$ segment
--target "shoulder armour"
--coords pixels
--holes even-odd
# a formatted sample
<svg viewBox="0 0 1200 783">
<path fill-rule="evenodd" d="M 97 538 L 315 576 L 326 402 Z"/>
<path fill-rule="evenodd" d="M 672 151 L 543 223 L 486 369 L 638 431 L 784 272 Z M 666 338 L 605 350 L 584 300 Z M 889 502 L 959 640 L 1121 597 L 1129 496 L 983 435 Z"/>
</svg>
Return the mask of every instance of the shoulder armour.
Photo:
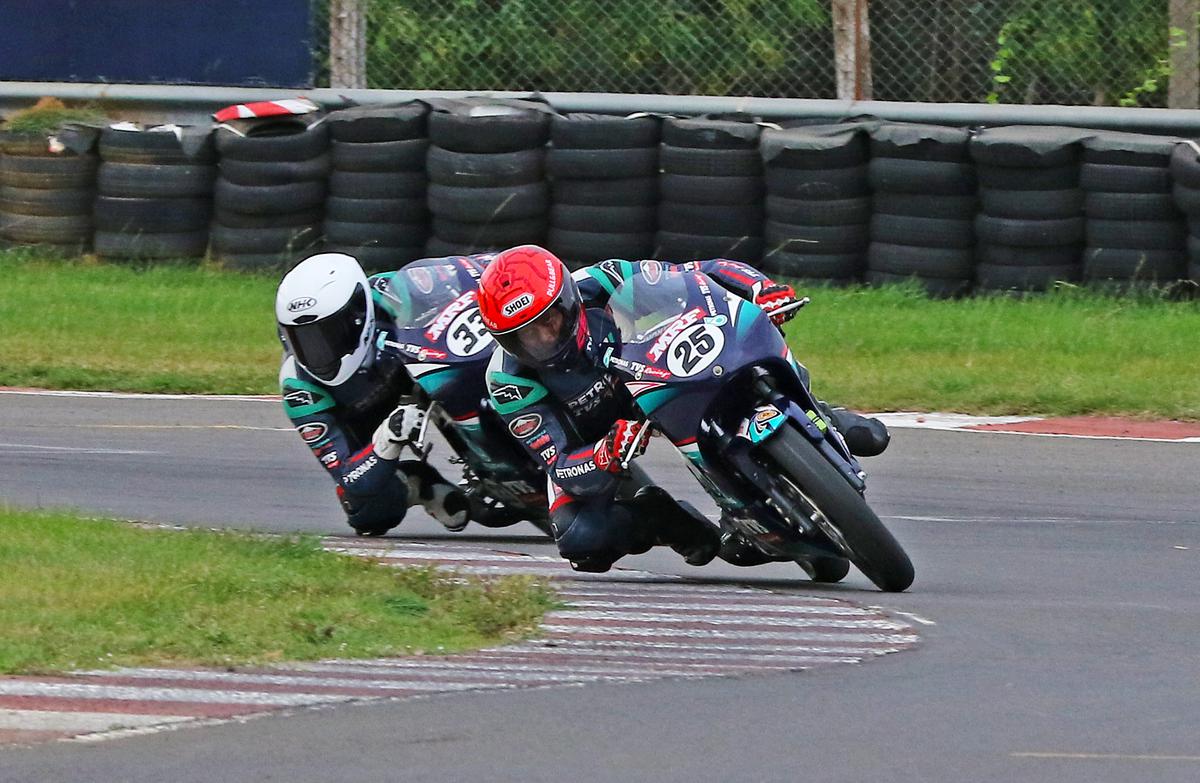
<svg viewBox="0 0 1200 783">
<path fill-rule="evenodd" d="M 299 370 L 293 356 L 287 356 L 280 370 L 280 381 L 282 401 L 285 412 L 292 420 L 330 409 L 336 406 L 336 402 L 328 390 L 315 383 L 299 378 Z"/>
<path fill-rule="evenodd" d="M 548 394 L 547 389 L 536 379 L 525 376 L 518 362 L 498 347 L 494 352 L 487 370 L 487 383 L 490 402 L 494 409 L 502 415 L 512 414 L 540 400 Z"/>
</svg>

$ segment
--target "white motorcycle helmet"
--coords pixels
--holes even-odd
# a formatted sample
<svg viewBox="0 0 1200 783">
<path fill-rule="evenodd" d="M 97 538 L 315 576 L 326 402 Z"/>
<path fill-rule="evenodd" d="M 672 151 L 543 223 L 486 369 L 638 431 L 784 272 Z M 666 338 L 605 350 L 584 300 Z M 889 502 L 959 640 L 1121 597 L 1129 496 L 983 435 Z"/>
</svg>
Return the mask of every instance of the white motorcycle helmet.
<svg viewBox="0 0 1200 783">
<path fill-rule="evenodd" d="M 374 334 L 375 318 L 367 276 L 356 259 L 344 253 L 329 252 L 317 254 L 303 260 L 284 276 L 278 287 L 275 306 L 277 320 L 296 362 L 311 375 L 328 385 L 337 386 L 349 379 L 369 358 Z"/>
</svg>

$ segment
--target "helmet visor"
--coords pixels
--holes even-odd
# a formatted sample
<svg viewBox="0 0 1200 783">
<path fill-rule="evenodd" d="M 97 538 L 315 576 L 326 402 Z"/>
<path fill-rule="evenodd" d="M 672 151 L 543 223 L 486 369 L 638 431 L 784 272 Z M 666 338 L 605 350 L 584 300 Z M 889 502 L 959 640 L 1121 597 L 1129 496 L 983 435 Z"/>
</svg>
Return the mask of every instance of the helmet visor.
<svg viewBox="0 0 1200 783">
<path fill-rule="evenodd" d="M 361 340 L 363 327 L 366 321 L 367 293 L 359 284 L 350 299 L 341 309 L 329 316 L 306 323 L 285 326 L 284 330 L 289 344 L 299 363 L 309 372 L 319 379 L 328 381 L 337 376 L 343 357 L 353 353 Z"/>
<path fill-rule="evenodd" d="M 522 362 L 538 365 L 558 363 L 577 347 L 581 304 L 575 286 L 568 279 L 563 286 L 558 297 L 537 317 L 517 328 L 494 336 L 498 343 L 508 352 Z"/>
</svg>

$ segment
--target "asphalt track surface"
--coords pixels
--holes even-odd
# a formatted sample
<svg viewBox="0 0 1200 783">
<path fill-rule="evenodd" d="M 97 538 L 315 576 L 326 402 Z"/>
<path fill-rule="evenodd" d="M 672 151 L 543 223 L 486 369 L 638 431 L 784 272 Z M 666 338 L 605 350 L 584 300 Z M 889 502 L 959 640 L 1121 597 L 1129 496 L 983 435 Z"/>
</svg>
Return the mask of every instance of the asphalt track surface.
<svg viewBox="0 0 1200 783">
<path fill-rule="evenodd" d="M 867 663 L 776 675 L 448 695 L 419 700 L 302 710 L 286 715 L 87 745 L 63 743 L 0 751 L 0 781 L 445 780 L 863 781 L 1190 781 L 1200 780 L 1200 687 L 1194 650 L 1200 627 L 1200 513 L 1197 509 L 1200 445 L 1180 443 L 1030 437 L 1010 434 L 897 430 L 888 453 L 867 463 L 872 503 L 913 557 L 918 581 L 903 595 L 878 594 L 856 570 L 839 586 L 811 586 L 793 566 L 687 568 L 667 551 L 622 561 L 649 571 L 699 576 L 715 584 L 751 584 L 878 607 L 911 621 L 922 637 L 916 648 Z M 122 517 L 279 531 L 344 532 L 329 484 L 283 419 L 277 403 L 1 396 L 0 401 L 0 497 L 19 505 L 70 506 Z M 451 540 L 542 554 L 553 551 L 529 526 L 451 536 L 416 513 L 396 533 L 421 541 Z M 649 469 L 669 490 L 694 497 L 698 490 L 675 459 L 656 444 L 648 455 Z"/>
</svg>

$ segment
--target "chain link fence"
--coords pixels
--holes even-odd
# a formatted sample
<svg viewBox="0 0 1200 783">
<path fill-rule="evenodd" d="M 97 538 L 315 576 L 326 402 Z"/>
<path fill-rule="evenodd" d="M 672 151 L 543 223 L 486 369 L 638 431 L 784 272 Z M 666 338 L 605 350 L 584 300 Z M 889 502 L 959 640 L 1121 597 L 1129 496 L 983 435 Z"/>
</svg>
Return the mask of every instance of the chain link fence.
<svg viewBox="0 0 1200 783">
<path fill-rule="evenodd" d="M 411 89 L 595 92 L 815 98 L 869 98 L 902 101 L 1038 103 L 1196 108 L 1198 99 L 1197 22 L 1200 0 L 657 0 L 315 0 L 315 20 L 328 45 L 317 52 L 321 86 Z"/>
</svg>

